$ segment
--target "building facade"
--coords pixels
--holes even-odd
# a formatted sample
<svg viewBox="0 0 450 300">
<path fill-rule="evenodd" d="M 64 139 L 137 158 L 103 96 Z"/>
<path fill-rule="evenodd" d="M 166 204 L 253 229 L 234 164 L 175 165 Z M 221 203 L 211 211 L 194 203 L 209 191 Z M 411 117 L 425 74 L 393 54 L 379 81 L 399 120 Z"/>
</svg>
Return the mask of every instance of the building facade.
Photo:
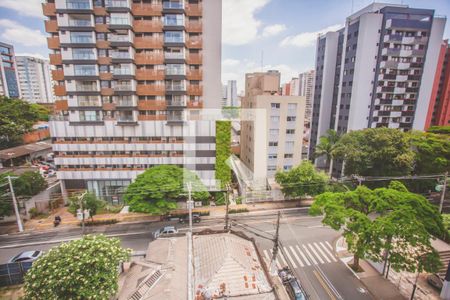
<svg viewBox="0 0 450 300">
<path fill-rule="evenodd" d="M 405 5 L 397 5 L 374 3 L 347 18 L 345 27 L 335 32 L 328 32 L 317 39 L 314 97 L 312 112 L 311 135 L 309 155 L 311 160 L 318 140 L 329 128 L 341 133 L 367 128 L 376 128 L 381 127 L 398 128 L 405 131 L 414 129 L 423 130 L 425 126 L 439 51 L 445 25 L 446 18 L 434 16 L 434 10 L 409 8 Z M 334 176 L 339 176 L 342 169 L 342 162 L 335 162 L 333 172 Z M 316 159 L 317 166 L 326 168 L 322 159 Z"/>
<path fill-rule="evenodd" d="M 27 56 L 17 56 L 16 58 L 21 98 L 31 103 L 50 104 L 54 102 L 51 75 L 50 65 L 48 60 Z"/>
<path fill-rule="evenodd" d="M 237 84 L 236 80 L 229 80 L 226 85 L 223 85 L 223 95 L 222 106 L 231 107 L 231 106 L 235 107 L 239 106 L 238 100 L 237 89 Z"/>
<path fill-rule="evenodd" d="M 430 126 L 450 126 L 450 46 L 447 39 L 442 42 L 438 62 L 434 79 L 434 83 L 427 116 L 426 127 L 427 130 Z"/>
<path fill-rule="evenodd" d="M 242 121 L 241 130 L 241 161 L 254 173 L 261 177 L 265 176 L 269 181 L 273 180 L 276 171 L 283 170 L 289 170 L 293 167 L 301 163 L 302 157 L 303 132 L 305 109 L 305 101 L 304 97 L 298 96 L 284 96 L 279 94 L 280 84 L 280 73 L 276 71 L 271 71 L 264 73 L 258 73 L 246 74 L 245 96 L 242 101 L 242 109 L 260 109 L 265 111 L 265 129 L 251 121 Z"/>
<path fill-rule="evenodd" d="M 215 189 L 215 121 L 195 121 L 200 109 L 220 109 L 221 86 L 221 0 L 182 0 L 160 1 L 134 0 L 48 0 L 43 6 L 44 13 L 48 18 L 45 25 L 51 35 L 48 39 L 48 45 L 51 50 L 50 63 L 56 67 L 53 74 L 55 97 L 55 109 L 59 112 L 50 123 L 58 175 L 68 189 L 87 188 L 108 199 L 116 197 L 138 175 L 148 168 L 156 165 L 167 164 L 183 166 L 194 171 L 209 188 Z"/>
<path fill-rule="evenodd" d="M 1 57 L 0 74 L 0 95 L 2 95 L 13 98 L 20 98 L 20 91 L 18 83 L 18 76 L 17 71 L 16 60 L 13 46 L 5 43 L 0 42 L 0 53 Z"/>
</svg>

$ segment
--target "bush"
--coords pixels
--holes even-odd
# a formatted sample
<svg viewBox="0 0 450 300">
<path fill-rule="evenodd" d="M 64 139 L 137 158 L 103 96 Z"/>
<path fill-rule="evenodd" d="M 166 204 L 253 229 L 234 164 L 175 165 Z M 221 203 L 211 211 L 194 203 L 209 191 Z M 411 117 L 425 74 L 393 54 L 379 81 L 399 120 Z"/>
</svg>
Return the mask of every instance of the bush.
<svg viewBox="0 0 450 300">
<path fill-rule="evenodd" d="M 215 204 L 219 206 L 221 205 L 225 205 L 226 203 L 226 193 L 222 192 L 217 192 L 213 193 L 213 195 Z"/>
<path fill-rule="evenodd" d="M 242 204 L 243 197 L 241 196 L 237 197 L 235 200 L 236 204 Z"/>
<path fill-rule="evenodd" d="M 85 226 L 93 226 L 110 225 L 115 224 L 119 222 L 117 219 L 107 219 L 105 220 L 95 220 L 85 221 Z M 77 225 L 82 226 L 81 222 Z"/>
<path fill-rule="evenodd" d="M 248 212 L 250 211 L 246 208 L 240 208 L 238 209 L 231 209 L 229 210 L 229 214 L 243 213 Z"/>
<path fill-rule="evenodd" d="M 31 208 L 29 211 L 29 212 L 31 219 L 40 219 L 48 217 L 48 214 L 39 212 L 36 208 Z"/>
</svg>

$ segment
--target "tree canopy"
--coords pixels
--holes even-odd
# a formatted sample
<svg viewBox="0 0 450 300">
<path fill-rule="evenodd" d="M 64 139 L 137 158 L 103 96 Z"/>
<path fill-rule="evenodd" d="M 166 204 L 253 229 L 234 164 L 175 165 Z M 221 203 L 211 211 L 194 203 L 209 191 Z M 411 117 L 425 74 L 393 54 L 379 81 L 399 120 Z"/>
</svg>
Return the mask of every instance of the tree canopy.
<svg viewBox="0 0 450 300">
<path fill-rule="evenodd" d="M 188 198 L 187 195 L 186 183 L 190 182 L 192 186 L 192 199 L 199 201 L 205 201 L 209 198 L 209 194 L 206 188 L 195 173 L 183 168 L 173 165 L 160 165 L 150 168 L 138 176 L 135 181 L 128 186 L 125 193 L 124 198 L 130 207 L 130 211 L 151 213 L 156 214 L 160 214 L 176 208 L 176 201 Z"/>
<path fill-rule="evenodd" d="M 14 99 L 2 96 L 0 96 L 0 150 L 18 145 L 22 143 L 22 135 L 32 130 L 33 125 L 42 118 L 45 118 L 45 111 L 46 109 L 41 106 L 36 104 L 32 104 L 20 99 Z"/>
<path fill-rule="evenodd" d="M 279 171 L 275 175 L 276 182 L 281 185 L 283 194 L 290 197 L 301 197 L 307 195 L 313 196 L 324 192 L 326 188 L 328 180 L 327 174 L 321 171 L 317 171 L 312 163 L 308 161 L 303 161 L 300 165 L 295 167 L 288 171 L 284 172 Z"/>
<path fill-rule="evenodd" d="M 130 255 L 131 249 L 123 249 L 120 245 L 120 240 L 116 238 L 108 238 L 103 235 L 87 235 L 81 239 L 61 244 L 51 249 L 41 257 L 33 263 L 32 267 L 25 275 L 25 300 L 55 299 L 100 299 L 105 300 L 109 299 L 116 294 L 118 287 L 118 268 L 120 263 L 128 260 Z"/>
<path fill-rule="evenodd" d="M 439 267 L 439 260 L 438 255 L 431 246 L 430 241 L 432 236 L 446 238 L 447 234 L 441 217 L 436 208 L 426 200 L 423 196 L 411 193 L 399 182 L 391 182 L 388 188 L 380 188 L 373 190 L 361 185 L 353 191 L 334 193 L 329 192 L 319 195 L 309 210 L 311 215 L 324 215 L 323 223 L 336 230 L 344 230 L 343 235 L 348 245 L 349 250 L 354 254 L 354 267 L 359 268 L 359 258 L 369 258 L 375 261 L 381 261 L 387 252 L 393 269 L 398 270 L 406 270 L 412 272 L 418 269 L 434 273 Z M 418 266 L 417 261 L 423 262 Z"/>
<path fill-rule="evenodd" d="M 349 132 L 341 137 L 337 143 L 333 153 L 335 158 L 341 159 L 345 161 L 344 175 L 351 175 L 356 174 L 364 176 L 394 176 L 410 174 L 414 168 L 415 154 L 411 146 L 409 133 L 403 132 L 397 129 L 383 128 L 371 128 L 367 129 Z"/>
<path fill-rule="evenodd" d="M 320 137 L 319 139 L 319 143 L 316 145 L 314 155 L 315 158 L 325 156 L 326 160 L 326 165 L 328 166 L 333 158 L 334 151 L 339 140 L 341 136 L 334 130 L 328 130 L 326 134 L 326 135 Z M 332 168 L 330 168 L 330 173 L 332 170 Z"/>
<path fill-rule="evenodd" d="M 416 132 L 411 133 L 411 143 L 415 153 L 416 153 L 414 173 L 417 174 L 434 174 L 443 173 L 450 170 L 450 133 L 446 134 L 439 133 L 431 133 L 415 131 Z"/>
<path fill-rule="evenodd" d="M 93 218 L 97 213 L 98 210 L 106 205 L 105 201 L 102 200 L 98 198 L 97 197 L 94 193 L 86 193 L 83 197 L 79 198 L 82 195 L 78 196 L 74 196 L 69 199 L 70 202 L 68 211 L 70 212 L 76 216 L 78 208 L 79 209 L 81 209 L 81 204 L 83 204 L 83 209 L 88 210 L 89 210 L 89 214 L 92 221 L 94 219 Z"/>
</svg>

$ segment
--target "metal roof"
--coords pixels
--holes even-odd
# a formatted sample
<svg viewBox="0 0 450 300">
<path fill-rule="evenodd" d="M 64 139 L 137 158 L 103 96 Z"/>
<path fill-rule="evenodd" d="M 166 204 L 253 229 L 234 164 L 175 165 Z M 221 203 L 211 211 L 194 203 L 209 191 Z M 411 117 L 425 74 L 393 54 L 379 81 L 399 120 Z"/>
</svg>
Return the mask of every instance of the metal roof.
<svg viewBox="0 0 450 300">
<path fill-rule="evenodd" d="M 31 154 L 37 152 L 45 150 L 49 150 L 52 148 L 52 144 L 50 142 L 46 141 L 41 141 L 35 143 L 23 145 L 15 147 L 2 150 L 0 150 L 0 159 L 2 160 L 6 160 L 23 156 Z"/>
</svg>

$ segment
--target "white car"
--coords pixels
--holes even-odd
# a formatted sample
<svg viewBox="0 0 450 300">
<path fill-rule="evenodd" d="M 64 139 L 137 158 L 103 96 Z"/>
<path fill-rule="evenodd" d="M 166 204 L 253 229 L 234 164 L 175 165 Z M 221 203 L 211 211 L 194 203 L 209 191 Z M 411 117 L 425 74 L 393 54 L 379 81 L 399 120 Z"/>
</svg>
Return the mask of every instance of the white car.
<svg viewBox="0 0 450 300">
<path fill-rule="evenodd" d="M 179 233 L 176 227 L 174 226 L 166 226 L 154 232 L 154 238 L 156 239 L 162 235 L 173 234 Z"/>
<path fill-rule="evenodd" d="M 22 252 L 15 256 L 9 260 L 9 263 L 24 262 L 32 262 L 38 259 L 43 253 L 43 251 L 35 250 L 37 251 L 28 251 Z"/>
</svg>

